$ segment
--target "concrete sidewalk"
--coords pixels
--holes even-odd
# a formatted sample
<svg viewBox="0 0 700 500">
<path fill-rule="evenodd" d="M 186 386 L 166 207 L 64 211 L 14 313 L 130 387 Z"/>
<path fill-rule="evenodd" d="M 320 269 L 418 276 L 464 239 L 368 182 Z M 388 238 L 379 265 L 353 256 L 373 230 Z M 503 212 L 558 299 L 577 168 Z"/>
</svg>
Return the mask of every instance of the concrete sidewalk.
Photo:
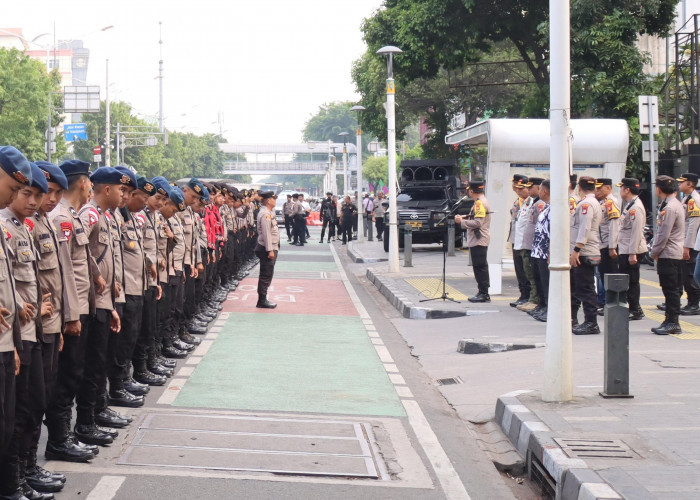
<svg viewBox="0 0 700 500">
<path fill-rule="evenodd" d="M 381 243 L 350 244 L 347 255 L 366 263 L 350 265 L 350 270 L 371 280 L 402 314 L 392 321 L 434 381 L 454 379 L 457 383 L 439 388 L 464 421 L 482 422 L 485 415 L 495 419 L 518 452 L 535 469 L 542 465 L 541 482 L 548 482 L 559 498 L 700 499 L 700 339 L 700 316 L 682 317 L 683 335 L 659 337 L 649 331 L 664 319 L 655 306 L 663 300 L 654 269 L 645 265 L 642 272 L 642 305 L 648 318 L 630 323 L 630 366 L 632 399 L 603 399 L 597 394 L 603 387 L 603 335 L 573 337 L 575 398 L 571 403 L 543 403 L 540 398 L 545 348 L 482 354 L 463 354 L 456 351 L 460 340 L 471 339 L 478 343 L 518 344 L 540 344 L 545 342 L 545 326 L 507 304 L 518 295 L 514 276 L 504 273 L 503 296 L 493 297 L 491 304 L 470 304 L 464 299 L 477 291 L 466 252 L 459 251 L 447 260 L 447 280 L 449 295 L 463 303 L 436 301 L 421 304 L 420 300 L 441 294 L 442 255 L 437 246 L 414 250 L 414 266 L 390 275 L 386 263 L 366 261 L 385 256 Z M 425 322 L 417 319 L 444 318 Z"/>
</svg>

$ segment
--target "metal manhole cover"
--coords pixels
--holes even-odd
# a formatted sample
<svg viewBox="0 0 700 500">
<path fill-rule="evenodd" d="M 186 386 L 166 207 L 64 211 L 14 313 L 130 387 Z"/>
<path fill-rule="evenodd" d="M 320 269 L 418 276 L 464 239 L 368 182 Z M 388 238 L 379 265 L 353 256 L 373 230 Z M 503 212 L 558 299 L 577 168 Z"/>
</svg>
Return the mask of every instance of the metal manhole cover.
<svg viewBox="0 0 700 500">
<path fill-rule="evenodd" d="M 564 438 L 554 438 L 555 441 L 569 457 L 574 458 L 587 459 L 607 459 L 618 458 L 627 459 L 639 457 L 627 444 L 618 439 L 592 439 L 586 438 L 582 439 Z"/>
<path fill-rule="evenodd" d="M 280 474 L 354 477 L 376 479 L 380 477 L 373 452 L 371 425 L 364 423 L 329 420 L 217 415 L 172 414 L 153 413 L 146 416 L 131 444 L 118 460 L 117 464 L 124 465 L 265 472 Z"/>
<path fill-rule="evenodd" d="M 449 378 L 437 379 L 436 381 L 440 386 L 451 385 L 462 384 L 463 382 L 461 378 L 459 377 L 451 377 L 453 378 Z"/>
</svg>

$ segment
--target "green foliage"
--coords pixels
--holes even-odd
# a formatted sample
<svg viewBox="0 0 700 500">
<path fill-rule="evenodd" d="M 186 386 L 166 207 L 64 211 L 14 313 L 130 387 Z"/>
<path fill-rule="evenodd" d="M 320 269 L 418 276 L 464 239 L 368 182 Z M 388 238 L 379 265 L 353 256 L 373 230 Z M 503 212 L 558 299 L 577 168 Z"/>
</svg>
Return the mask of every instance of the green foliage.
<svg viewBox="0 0 700 500">
<path fill-rule="evenodd" d="M 376 184 L 381 180 L 386 184 L 388 177 L 388 159 L 386 156 L 380 157 L 370 156 L 365 161 L 363 165 L 363 179 L 369 183 Z"/>
<path fill-rule="evenodd" d="M 320 106 L 318 112 L 307 121 L 302 132 L 303 141 L 324 141 L 343 142 L 338 133 L 347 132 L 351 140 L 353 138 L 357 124 L 355 113 L 349 110 L 354 105 L 349 102 L 334 102 L 324 104 Z"/>
<path fill-rule="evenodd" d="M 50 93 L 60 91 L 60 75 L 55 71 L 50 74 L 46 73 L 45 65 L 17 50 L 0 48 L 0 144 L 15 146 L 33 161 L 46 158 L 45 149 L 45 134 L 48 124 L 48 110 Z M 66 151 L 65 143 L 62 134 L 56 137 L 57 157 Z M 52 126 L 60 125 L 60 114 L 55 110 L 52 114 Z M 60 96 L 51 96 L 52 107 L 60 107 Z"/>
</svg>

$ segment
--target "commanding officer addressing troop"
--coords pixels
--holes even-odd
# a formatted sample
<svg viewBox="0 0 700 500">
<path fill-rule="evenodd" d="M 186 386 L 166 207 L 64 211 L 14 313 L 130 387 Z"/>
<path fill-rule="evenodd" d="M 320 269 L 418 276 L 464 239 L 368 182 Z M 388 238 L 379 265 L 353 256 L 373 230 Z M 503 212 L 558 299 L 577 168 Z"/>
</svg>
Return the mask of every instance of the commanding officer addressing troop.
<svg viewBox="0 0 700 500">
<path fill-rule="evenodd" d="M 276 307 L 266 298 L 279 248 L 279 231 L 274 217 L 275 193 L 240 192 L 234 187 L 223 183 L 205 184 L 193 177 L 181 189 L 159 176 L 150 181 L 124 166 L 99 168 L 91 175 L 88 163 L 71 159 L 57 166 L 48 162 L 31 163 L 13 146 L 0 146 L 0 417 L 0 498 L 49 500 L 64 487 L 66 476 L 45 470 L 36 461 L 42 418 L 48 429 L 46 459 L 87 463 L 118 436 L 117 428 L 127 427 L 133 419 L 107 406 L 134 407 L 143 405 L 150 386 L 162 385 L 172 376 L 177 358 L 185 358 L 200 341 L 194 334 L 203 334 L 221 309 L 221 303 L 260 258 L 260 308 Z M 77 411 L 76 427 L 71 431 L 74 404 Z M 215 268 L 225 258 L 220 272 Z M 231 240 L 225 249 L 224 237 Z"/>
</svg>

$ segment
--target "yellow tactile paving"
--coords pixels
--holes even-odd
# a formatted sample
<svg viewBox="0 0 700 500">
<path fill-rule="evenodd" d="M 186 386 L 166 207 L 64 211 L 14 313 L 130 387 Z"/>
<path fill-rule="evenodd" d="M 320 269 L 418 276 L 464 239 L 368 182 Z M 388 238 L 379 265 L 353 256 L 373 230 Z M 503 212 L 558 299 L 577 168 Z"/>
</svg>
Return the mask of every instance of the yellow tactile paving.
<svg viewBox="0 0 700 500">
<path fill-rule="evenodd" d="M 442 294 L 442 281 L 434 278 L 413 278 L 405 280 L 427 298 L 439 298 Z M 445 288 L 446 293 L 452 298 L 456 300 L 467 300 L 468 296 L 446 283 Z"/>
<path fill-rule="evenodd" d="M 685 340 L 700 340 L 700 326 L 681 320 L 679 321 L 683 333 L 676 335 L 671 335 L 674 337 Z M 644 312 L 646 317 L 652 320 L 657 321 L 660 325 L 666 317 L 654 307 L 643 307 Z"/>
</svg>

